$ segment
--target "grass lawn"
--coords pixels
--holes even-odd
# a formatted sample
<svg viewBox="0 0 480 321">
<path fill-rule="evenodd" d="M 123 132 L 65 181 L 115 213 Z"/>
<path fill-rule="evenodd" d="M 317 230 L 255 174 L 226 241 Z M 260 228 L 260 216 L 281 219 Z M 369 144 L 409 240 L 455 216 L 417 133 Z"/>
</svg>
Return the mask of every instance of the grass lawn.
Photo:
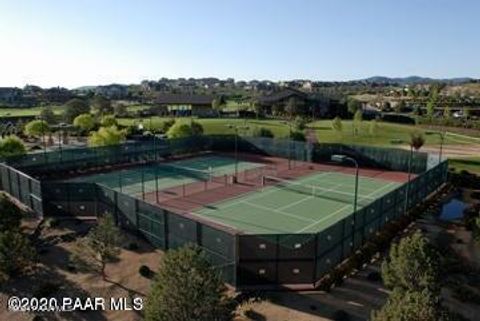
<svg viewBox="0 0 480 321">
<path fill-rule="evenodd" d="M 204 133 L 213 135 L 220 134 L 233 134 L 235 129 L 231 129 L 227 126 L 230 124 L 238 126 L 248 126 L 251 130 L 255 127 L 262 127 L 270 129 L 276 137 L 287 137 L 289 132 L 289 127 L 281 121 L 277 120 L 255 120 L 251 119 L 247 120 L 239 119 L 219 119 L 215 118 L 209 119 L 198 119 L 194 118 L 194 120 L 202 125 L 204 129 Z M 139 119 L 123 118 L 119 119 L 119 124 L 124 125 L 129 125 L 138 124 L 141 120 L 147 129 L 153 128 L 155 129 L 160 128 L 162 123 L 172 118 L 166 117 L 153 117 L 149 118 Z M 191 118 L 180 118 L 179 120 L 188 123 Z"/>
<path fill-rule="evenodd" d="M 465 170 L 469 172 L 479 174 L 480 176 L 480 157 L 473 157 L 475 158 L 459 159 L 450 159 L 449 162 L 450 168 L 454 168 L 456 172 L 461 172 L 459 171 Z"/>
<path fill-rule="evenodd" d="M 353 136 L 352 121 L 342 121 L 343 129 L 341 132 L 334 131 L 331 126 L 331 120 L 321 120 L 310 124 L 309 127 L 316 130 L 317 138 L 319 142 L 330 143 L 361 144 L 365 145 L 386 146 L 395 146 L 396 144 L 391 142 L 396 140 L 401 144 L 407 144 L 410 140 L 411 133 L 416 132 L 422 132 L 426 141 L 424 145 L 436 145 L 440 143 L 440 136 L 429 131 L 416 126 L 396 124 L 392 123 L 378 122 L 378 127 L 374 134 L 370 133 L 370 121 L 363 121 L 357 135 Z M 447 135 L 444 144 L 464 144 L 479 143 L 467 137 L 453 136 Z"/>
<path fill-rule="evenodd" d="M 48 107 L 46 106 L 37 106 L 39 107 L 25 108 L 16 108 L 0 107 L 0 117 L 7 116 L 35 116 L 39 114 L 43 108 Z M 61 105 L 50 105 L 55 114 L 61 114 L 65 106 Z"/>
</svg>

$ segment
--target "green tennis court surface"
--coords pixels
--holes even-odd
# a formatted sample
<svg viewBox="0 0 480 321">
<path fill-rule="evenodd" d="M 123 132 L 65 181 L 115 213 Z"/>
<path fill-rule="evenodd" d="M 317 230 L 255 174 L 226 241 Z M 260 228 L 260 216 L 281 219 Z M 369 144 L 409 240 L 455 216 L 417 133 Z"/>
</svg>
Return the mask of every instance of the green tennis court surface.
<svg viewBox="0 0 480 321">
<path fill-rule="evenodd" d="M 295 233 L 309 233 L 321 231 L 353 212 L 354 186 L 354 175 L 331 172 L 325 172 L 312 175 L 295 180 L 291 183 L 287 181 L 272 182 L 271 186 L 267 186 L 261 191 L 255 191 L 234 199 L 208 205 L 196 212 L 197 214 L 218 222 L 238 229 L 250 234 Z M 398 187 L 400 183 L 364 177 L 359 177 L 358 209 L 363 207 Z"/>
<path fill-rule="evenodd" d="M 210 176 L 217 177 L 234 174 L 235 170 L 235 159 L 227 157 L 211 155 L 191 158 L 165 163 L 157 163 L 104 173 L 84 176 L 73 179 L 68 181 L 87 182 L 94 182 L 108 187 L 129 195 L 133 195 L 165 189 L 195 182 L 208 180 Z M 238 170 L 239 172 L 258 167 L 265 166 L 264 164 L 242 161 L 238 161 Z"/>
</svg>

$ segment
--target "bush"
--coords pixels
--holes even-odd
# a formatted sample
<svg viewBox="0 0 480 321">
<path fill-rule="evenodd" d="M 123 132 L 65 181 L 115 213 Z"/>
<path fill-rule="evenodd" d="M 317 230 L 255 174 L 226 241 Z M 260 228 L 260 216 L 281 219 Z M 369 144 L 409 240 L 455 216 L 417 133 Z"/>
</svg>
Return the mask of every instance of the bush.
<svg viewBox="0 0 480 321">
<path fill-rule="evenodd" d="M 101 126 L 105 127 L 118 126 L 117 121 L 114 115 L 106 115 L 101 118 Z"/>
<path fill-rule="evenodd" d="M 3 232 L 16 230 L 19 228 L 21 219 L 23 214 L 21 210 L 6 196 L 4 194 L 0 194 L 0 233 Z"/>
<path fill-rule="evenodd" d="M 166 134 L 168 138 L 172 139 L 177 138 L 182 138 L 189 137 L 193 135 L 192 131 L 192 127 L 186 123 L 176 122 L 169 128 Z"/>
<path fill-rule="evenodd" d="M 231 298 L 227 295 L 225 286 L 219 273 L 213 269 L 202 250 L 194 245 L 168 251 L 163 258 L 147 299 L 145 309 L 145 321 L 193 320 L 200 321 L 226 321 L 232 318 L 233 307 Z"/>
<path fill-rule="evenodd" d="M 139 249 L 139 247 L 137 243 L 135 242 L 130 242 L 128 245 L 128 250 L 134 251 Z"/>
<path fill-rule="evenodd" d="M 49 133 L 50 132 L 50 128 L 47 122 L 42 120 L 34 120 L 26 124 L 25 129 L 24 131 L 25 135 L 34 137 L 44 135 Z"/>
<path fill-rule="evenodd" d="M 300 131 L 295 131 L 291 132 L 290 138 L 295 141 L 306 141 L 306 138 L 304 133 Z"/>
<path fill-rule="evenodd" d="M 162 133 L 167 133 L 170 128 L 175 124 L 175 119 L 170 119 L 161 123 L 160 129 Z"/>
<path fill-rule="evenodd" d="M 12 135 L 0 140 L 0 157 L 6 157 L 17 156 L 26 154 L 26 148 L 22 140 L 16 136 Z"/>
<path fill-rule="evenodd" d="M 58 292 L 60 288 L 60 284 L 52 282 L 48 282 L 43 283 L 34 291 L 33 296 L 34 297 L 40 298 L 47 297 L 51 297 L 56 293 Z"/>
<path fill-rule="evenodd" d="M 204 132 L 203 126 L 199 123 L 194 121 L 192 121 L 190 125 L 191 127 L 192 135 L 202 135 Z"/>
<path fill-rule="evenodd" d="M 343 310 L 338 310 L 334 312 L 332 316 L 332 319 L 336 321 L 349 321 L 350 319 L 350 317 L 348 313 Z"/>
<path fill-rule="evenodd" d="M 270 129 L 263 127 L 256 127 L 253 132 L 253 136 L 256 137 L 261 137 L 274 138 L 274 134 L 273 133 Z"/>
<path fill-rule="evenodd" d="M 119 145 L 125 140 L 126 134 L 125 130 L 119 130 L 115 125 L 110 127 L 102 127 L 97 131 L 91 133 L 88 140 L 89 146 L 94 147 L 100 146 L 104 146 Z"/>
<path fill-rule="evenodd" d="M 297 116 L 295 119 L 294 124 L 296 129 L 299 130 L 304 130 L 306 127 L 307 121 L 304 117 L 300 116 Z"/>
<path fill-rule="evenodd" d="M 94 128 L 95 126 L 95 121 L 92 115 L 88 113 L 84 114 L 82 114 L 77 116 L 73 121 L 73 125 L 78 128 L 84 132 L 88 132 Z"/>
<path fill-rule="evenodd" d="M 373 282 L 380 282 L 382 281 L 381 274 L 378 272 L 371 272 L 367 275 L 366 279 Z"/>
<path fill-rule="evenodd" d="M 145 265 L 141 265 L 139 269 L 139 274 L 144 277 L 149 279 L 152 278 L 153 274 L 154 274 L 152 270 L 147 266 Z"/>
</svg>

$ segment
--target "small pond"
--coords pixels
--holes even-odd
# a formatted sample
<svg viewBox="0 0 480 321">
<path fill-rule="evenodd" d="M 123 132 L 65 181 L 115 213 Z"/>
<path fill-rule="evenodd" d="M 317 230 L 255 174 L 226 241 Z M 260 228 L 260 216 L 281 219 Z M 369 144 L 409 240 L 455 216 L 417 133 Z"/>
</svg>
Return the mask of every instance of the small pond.
<svg viewBox="0 0 480 321">
<path fill-rule="evenodd" d="M 442 205 L 441 211 L 438 218 L 442 220 L 448 221 L 460 219 L 463 217 L 463 213 L 465 208 L 467 208 L 468 204 L 464 202 L 461 196 L 461 194 L 450 199 Z"/>
</svg>

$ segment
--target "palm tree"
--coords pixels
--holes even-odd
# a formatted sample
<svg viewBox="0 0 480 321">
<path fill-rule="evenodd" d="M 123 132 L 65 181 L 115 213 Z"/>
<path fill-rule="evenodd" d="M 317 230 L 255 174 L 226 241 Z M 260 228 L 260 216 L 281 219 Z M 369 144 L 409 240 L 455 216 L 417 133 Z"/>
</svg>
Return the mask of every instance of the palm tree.
<svg viewBox="0 0 480 321">
<path fill-rule="evenodd" d="M 408 208 L 409 196 L 410 180 L 411 182 L 412 161 L 414 153 L 414 151 L 416 152 L 423 146 L 425 142 L 425 138 L 424 137 L 421 133 L 415 132 L 411 133 L 410 142 L 410 155 L 408 163 L 408 180 L 406 194 L 405 208 L 404 209 L 405 215 L 406 213 Z"/>
</svg>

